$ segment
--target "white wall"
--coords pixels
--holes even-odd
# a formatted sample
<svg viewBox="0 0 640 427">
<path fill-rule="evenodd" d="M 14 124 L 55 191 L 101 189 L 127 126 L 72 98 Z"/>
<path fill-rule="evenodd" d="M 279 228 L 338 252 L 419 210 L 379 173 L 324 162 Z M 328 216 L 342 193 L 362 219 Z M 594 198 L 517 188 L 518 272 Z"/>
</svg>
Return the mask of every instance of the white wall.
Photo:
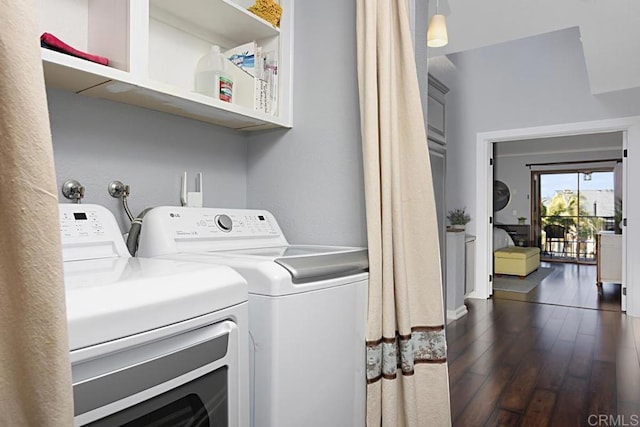
<svg viewBox="0 0 640 427">
<path fill-rule="evenodd" d="M 277 130 L 249 135 L 248 175 L 247 202 L 249 207 L 269 209 L 275 215 L 289 240 L 294 243 L 366 245 L 366 232 L 356 64 L 355 2 L 330 0 L 322 2 L 297 2 L 295 6 L 293 128 L 287 131 Z"/>
<path fill-rule="evenodd" d="M 448 57 L 455 66 L 454 71 L 447 78 L 448 84 L 452 86 L 447 98 L 448 167 L 447 171 L 448 209 L 464 206 L 471 212 L 475 212 L 476 166 L 476 133 L 502 130 L 630 116 L 640 114 L 640 89 L 617 92 L 595 96 L 591 96 L 577 29 L 568 29 L 552 33 L 452 55 Z M 472 218 L 469 229 L 476 230 L 476 218 Z"/>
<path fill-rule="evenodd" d="M 123 231 L 129 228 L 119 201 L 107 194 L 107 185 L 116 179 L 131 186 L 130 208 L 135 215 L 146 207 L 162 205 L 179 205 L 180 178 L 183 171 L 188 171 L 191 191 L 195 190 L 195 172 L 204 172 L 204 205 L 211 207 L 246 207 L 246 163 L 247 145 L 244 134 L 209 124 L 114 102 L 90 98 L 59 90 L 51 89 L 47 91 L 50 114 L 58 189 L 66 179 L 78 179 L 86 188 L 84 203 L 95 203 L 104 205 L 116 214 Z M 59 193 L 60 203 L 70 202 Z"/>
</svg>

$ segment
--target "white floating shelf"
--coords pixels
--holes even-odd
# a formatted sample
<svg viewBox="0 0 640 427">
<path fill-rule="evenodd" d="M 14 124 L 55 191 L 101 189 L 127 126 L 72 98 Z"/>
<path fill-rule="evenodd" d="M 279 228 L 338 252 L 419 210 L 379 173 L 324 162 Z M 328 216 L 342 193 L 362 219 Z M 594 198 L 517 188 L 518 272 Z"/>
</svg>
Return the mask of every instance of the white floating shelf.
<svg viewBox="0 0 640 427">
<path fill-rule="evenodd" d="M 210 33 L 223 35 L 228 40 L 239 45 L 245 43 L 270 37 L 278 36 L 280 32 L 279 28 L 273 26 L 268 22 L 229 0 L 190 0 L 186 8 L 186 2 L 171 0 L 150 0 L 150 15 L 154 18 L 176 27 L 181 30 L 189 33 L 198 32 Z"/>
<path fill-rule="evenodd" d="M 187 92 L 158 83 L 133 84 L 124 82 L 110 81 L 82 91 L 83 95 L 112 100 L 168 113 L 205 122 L 240 130 L 257 130 L 278 127 L 290 127 L 285 123 L 281 122 L 278 118 L 250 110 L 241 106 L 227 103 L 192 92 Z"/>
<path fill-rule="evenodd" d="M 48 85 L 76 92 L 79 92 L 93 86 L 112 80 L 128 81 L 130 77 L 129 73 L 121 70 L 99 64 L 69 55 L 64 54 L 41 47 L 41 52 L 46 83 Z"/>
<path fill-rule="evenodd" d="M 229 0 L 77 0 L 41 0 L 41 31 L 53 31 L 80 49 L 111 58 L 112 64 L 106 66 L 48 49 L 41 48 L 46 85 L 93 97 L 111 100 L 241 130 L 255 130 L 278 127 L 291 128 L 290 96 L 291 16 L 283 15 L 283 31 L 245 9 L 247 0 L 241 5 Z M 278 58 L 279 116 L 275 117 L 255 110 L 249 106 L 225 103 L 216 99 L 192 92 L 194 69 L 199 59 L 214 44 L 229 48 L 255 41 Z M 292 14 L 292 6 L 285 1 L 283 8 Z"/>
</svg>

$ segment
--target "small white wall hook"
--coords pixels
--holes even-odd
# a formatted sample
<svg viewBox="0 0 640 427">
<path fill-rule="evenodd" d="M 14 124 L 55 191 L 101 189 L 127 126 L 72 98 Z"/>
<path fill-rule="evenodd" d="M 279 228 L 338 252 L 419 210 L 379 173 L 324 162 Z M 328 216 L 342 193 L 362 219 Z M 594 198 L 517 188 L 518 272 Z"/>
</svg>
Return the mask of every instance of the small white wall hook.
<svg viewBox="0 0 640 427">
<path fill-rule="evenodd" d="M 187 192 L 187 172 L 185 171 L 182 178 L 181 192 L 181 196 L 180 198 L 182 206 L 193 207 L 203 207 L 203 180 L 201 172 L 197 174 L 196 181 L 196 192 Z"/>
</svg>

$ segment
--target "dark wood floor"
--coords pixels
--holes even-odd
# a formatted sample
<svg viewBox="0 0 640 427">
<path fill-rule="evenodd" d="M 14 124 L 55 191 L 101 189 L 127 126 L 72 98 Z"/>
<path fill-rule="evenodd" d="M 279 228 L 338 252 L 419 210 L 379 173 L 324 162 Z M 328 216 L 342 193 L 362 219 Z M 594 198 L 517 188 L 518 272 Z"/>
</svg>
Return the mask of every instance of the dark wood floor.
<svg viewBox="0 0 640 427">
<path fill-rule="evenodd" d="M 596 265 L 577 264 L 554 262 L 542 262 L 540 267 L 549 267 L 555 269 L 537 287 L 527 294 L 515 293 L 496 292 L 496 297 L 542 303 L 621 312 L 621 288 L 620 284 L 604 283 L 600 295 L 596 286 Z"/>
<path fill-rule="evenodd" d="M 640 417 L 640 318 L 631 318 L 619 312 L 605 311 L 500 299 L 467 300 L 468 315 L 447 325 L 447 334 L 452 417 L 454 426 L 544 426 L 639 425 L 630 423 Z M 596 424 L 597 419 L 589 415 L 619 416 L 617 424 Z M 628 424 L 620 424 L 623 416 Z"/>
</svg>

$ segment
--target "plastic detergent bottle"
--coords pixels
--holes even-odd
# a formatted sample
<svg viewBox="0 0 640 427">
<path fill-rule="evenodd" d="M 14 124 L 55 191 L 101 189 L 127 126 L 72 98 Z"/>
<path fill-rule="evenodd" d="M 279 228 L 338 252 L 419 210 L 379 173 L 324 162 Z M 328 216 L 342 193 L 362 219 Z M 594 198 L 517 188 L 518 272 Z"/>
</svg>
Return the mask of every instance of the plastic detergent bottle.
<svg viewBox="0 0 640 427">
<path fill-rule="evenodd" d="M 197 64 L 195 75 L 195 91 L 202 94 L 227 102 L 232 102 L 233 86 L 233 80 L 227 72 L 227 60 L 221 52 L 219 46 L 213 45 L 209 53 L 202 57 Z"/>
</svg>

